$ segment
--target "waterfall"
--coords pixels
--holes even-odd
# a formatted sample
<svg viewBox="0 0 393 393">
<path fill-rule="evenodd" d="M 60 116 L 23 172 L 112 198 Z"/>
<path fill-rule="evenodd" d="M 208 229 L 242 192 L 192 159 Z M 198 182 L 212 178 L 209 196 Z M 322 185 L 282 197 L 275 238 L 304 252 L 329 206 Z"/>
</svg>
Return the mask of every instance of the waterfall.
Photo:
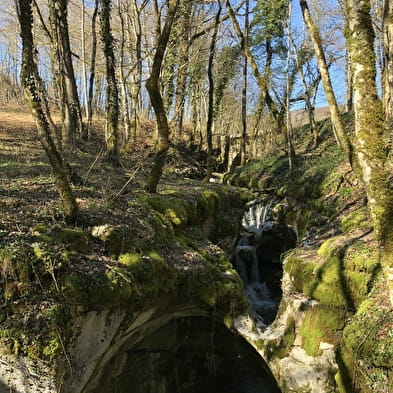
<svg viewBox="0 0 393 393">
<path fill-rule="evenodd" d="M 261 233 L 265 225 L 272 221 L 268 221 L 271 217 L 271 201 L 266 205 L 259 204 L 255 201 L 252 201 L 249 206 L 249 210 L 245 213 L 242 220 L 242 224 L 243 228 L 247 230 L 256 234 L 260 234 Z"/>
<path fill-rule="evenodd" d="M 258 326 L 262 328 L 274 321 L 282 295 L 281 283 L 282 273 L 281 255 L 286 251 L 296 246 L 296 234 L 291 228 L 274 222 L 272 218 L 272 203 L 262 204 L 252 201 L 241 222 L 245 232 L 236 245 L 234 264 L 244 284 L 244 288 Z"/>
</svg>

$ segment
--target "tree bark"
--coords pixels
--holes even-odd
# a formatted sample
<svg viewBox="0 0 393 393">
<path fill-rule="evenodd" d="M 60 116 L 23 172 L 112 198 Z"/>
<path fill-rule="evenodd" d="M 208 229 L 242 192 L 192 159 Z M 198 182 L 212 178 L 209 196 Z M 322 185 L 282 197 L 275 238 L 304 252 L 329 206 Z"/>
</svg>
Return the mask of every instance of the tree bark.
<svg viewBox="0 0 393 393">
<path fill-rule="evenodd" d="M 393 195 L 389 183 L 386 169 L 387 151 L 384 139 L 384 118 L 383 107 L 378 95 L 376 81 L 376 73 L 374 45 L 374 34 L 370 14 L 370 0 L 346 0 L 348 16 L 349 38 L 349 48 L 352 61 L 352 68 L 354 91 L 355 132 L 355 147 L 368 199 L 368 204 L 372 221 L 377 238 L 380 242 L 381 262 L 388 283 L 390 299 L 393 305 L 393 228 L 392 224 L 393 214 Z"/>
<path fill-rule="evenodd" d="M 52 43 L 56 48 L 57 58 L 59 70 L 59 81 L 63 124 L 62 133 L 62 137 L 63 149 L 68 150 L 74 146 L 77 134 L 80 138 L 83 134 L 83 129 L 82 116 L 80 106 L 79 99 L 72 60 L 71 46 L 70 45 L 67 15 L 68 0 L 49 0 L 50 19 L 52 30 Z"/>
<path fill-rule="evenodd" d="M 289 175 L 292 176 L 295 169 L 296 163 L 296 155 L 295 150 L 293 144 L 293 132 L 291 115 L 290 108 L 290 100 L 291 94 L 293 87 L 294 81 L 294 77 L 295 73 L 293 73 L 293 77 L 291 79 L 291 36 L 290 31 L 291 27 L 292 7 L 291 1 L 289 4 L 287 29 L 288 31 L 287 47 L 287 67 L 286 74 L 287 72 L 286 89 L 286 130 L 287 148 L 287 152 L 289 168 Z"/>
<path fill-rule="evenodd" d="M 94 87 L 95 79 L 96 56 L 97 46 L 96 21 L 98 12 L 98 6 L 99 0 L 95 0 L 95 5 L 92 17 L 92 45 L 90 62 L 89 69 L 89 82 L 87 104 L 88 109 L 87 126 L 87 132 L 89 138 L 91 135 L 93 108 Z"/>
<path fill-rule="evenodd" d="M 386 120 L 386 125 L 392 138 L 393 118 L 393 1 L 389 0 L 384 0 L 383 9 L 383 49 L 384 57 L 383 80 L 383 101 Z"/>
<path fill-rule="evenodd" d="M 16 2 L 18 18 L 21 30 L 22 46 L 22 58 L 21 79 L 24 90 L 26 101 L 30 106 L 37 125 L 38 136 L 51 164 L 55 180 L 55 185 L 61 201 L 65 218 L 68 222 L 74 222 L 78 215 L 78 205 L 72 192 L 62 158 L 53 141 L 51 134 L 50 126 L 45 113 L 45 104 L 46 98 L 42 93 L 42 88 L 43 82 L 39 75 L 37 66 L 34 56 L 35 49 L 32 31 L 33 19 L 31 0 L 19 0 Z"/>
<path fill-rule="evenodd" d="M 327 63 L 322 45 L 322 40 L 319 32 L 311 16 L 309 8 L 306 0 L 299 0 L 303 17 L 305 23 L 312 41 L 320 72 L 326 98 L 328 102 L 333 130 L 335 134 L 337 141 L 344 151 L 351 166 L 355 165 L 354 160 L 353 148 L 348 137 L 345 132 L 341 119 L 339 110 L 328 69 Z"/>
<path fill-rule="evenodd" d="M 126 40 L 125 29 L 125 20 L 122 14 L 127 12 L 127 10 L 123 8 L 122 0 L 118 0 L 117 2 L 119 21 L 120 19 L 120 30 L 121 34 L 120 39 L 120 51 L 119 55 L 120 59 L 119 69 L 120 91 L 122 112 L 124 128 L 124 133 L 125 141 L 128 142 L 130 137 L 131 124 L 130 117 L 129 103 L 127 82 L 127 78 L 125 72 L 125 44 Z"/>
<path fill-rule="evenodd" d="M 181 18 L 181 40 L 179 45 L 180 59 L 179 66 L 177 72 L 177 76 L 175 96 L 175 104 L 174 121 L 176 129 L 176 137 L 181 141 L 183 127 L 184 113 L 185 100 L 188 75 L 189 56 L 190 48 L 191 18 L 192 6 L 193 2 L 189 0 L 186 0 L 182 6 Z"/>
<path fill-rule="evenodd" d="M 114 48 L 113 50 L 114 40 L 112 33 L 110 22 L 111 0 L 101 0 L 101 11 L 100 15 L 101 31 L 101 38 L 105 60 L 106 70 L 106 106 L 105 104 L 106 118 L 105 136 L 106 144 L 106 158 L 115 166 L 120 165 L 118 146 L 118 134 L 119 112 L 119 96 L 116 78 Z"/>
<path fill-rule="evenodd" d="M 161 94 L 159 80 L 165 52 L 169 39 L 173 23 L 179 2 L 179 0 L 169 0 L 168 10 L 164 26 L 158 37 L 157 46 L 154 57 L 150 77 L 146 80 L 146 85 L 156 117 L 158 136 L 155 156 L 152 168 L 146 182 L 145 190 L 150 193 L 155 193 L 160 179 L 162 175 L 164 165 L 169 147 L 169 127 L 166 112 Z"/>
<path fill-rule="evenodd" d="M 247 160 L 247 137 L 248 139 L 247 130 L 247 99 L 248 77 L 248 62 L 247 57 L 244 53 L 244 48 L 242 48 L 243 52 L 243 61 L 242 100 L 242 129 L 241 152 L 241 165 L 245 164 Z M 247 0 L 245 9 L 244 30 L 244 37 L 245 43 L 248 43 L 249 37 L 249 0 Z"/>
<path fill-rule="evenodd" d="M 214 118 L 214 89 L 213 66 L 217 37 L 219 27 L 221 11 L 222 11 L 221 1 L 219 0 L 218 3 L 218 10 L 216 14 L 215 21 L 215 25 L 212 36 L 209 51 L 209 55 L 207 72 L 208 78 L 208 84 L 209 88 L 208 93 L 208 109 L 206 129 L 206 138 L 208 147 L 207 156 L 207 172 L 206 176 L 204 180 L 208 182 L 213 172 L 213 146 L 212 133 Z"/>
</svg>

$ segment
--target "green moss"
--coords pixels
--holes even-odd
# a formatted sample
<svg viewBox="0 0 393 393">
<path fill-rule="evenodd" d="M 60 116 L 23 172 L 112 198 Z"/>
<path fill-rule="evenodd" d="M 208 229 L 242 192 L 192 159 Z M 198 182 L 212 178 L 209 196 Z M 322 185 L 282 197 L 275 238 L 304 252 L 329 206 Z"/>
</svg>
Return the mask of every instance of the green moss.
<svg viewBox="0 0 393 393">
<path fill-rule="evenodd" d="M 188 220 L 188 213 L 185 207 L 185 203 L 177 198 L 168 198 L 160 196 L 151 196 L 146 199 L 146 203 L 155 210 L 167 217 L 172 224 L 177 227 L 183 227 L 187 224 Z"/>
<path fill-rule="evenodd" d="M 377 392 L 390 391 L 393 387 L 393 316 L 391 312 L 375 304 L 375 300 L 371 302 L 368 298 L 361 306 L 355 317 L 351 321 L 344 329 L 341 352 L 345 361 L 346 366 L 353 381 L 356 375 L 357 382 L 356 386 L 362 392 Z"/>
<path fill-rule="evenodd" d="M 163 215 L 150 208 L 139 205 L 141 218 L 137 218 L 129 225 L 115 225 L 107 224 L 95 227 L 92 230 L 93 237 L 97 238 L 103 242 L 106 249 L 106 253 L 110 258 L 117 259 L 119 255 L 129 252 L 139 252 L 150 249 L 153 244 L 158 248 L 172 243 L 176 237 L 172 223 Z"/>
<path fill-rule="evenodd" d="M 346 312 L 344 308 L 334 307 L 329 307 L 321 305 L 317 305 L 317 306 L 309 308 L 306 312 L 303 322 L 301 333 L 302 339 L 302 345 L 307 354 L 311 356 L 317 356 L 319 353 L 319 347 L 321 342 L 326 342 L 335 345 L 339 344 L 342 329 L 344 328 L 346 317 Z"/>
<path fill-rule="evenodd" d="M 78 305 L 82 306 L 86 311 L 91 310 L 100 310 L 117 306 L 129 300 L 133 292 L 132 282 L 130 277 L 125 270 L 113 268 L 107 271 L 104 276 L 89 277 L 75 274 L 68 274 L 63 276 L 60 280 L 60 284 L 61 292 L 67 304 Z"/>
<path fill-rule="evenodd" d="M 202 270 L 192 272 L 187 278 L 188 295 L 194 297 L 210 308 L 214 308 L 223 320 L 227 318 L 232 320 L 234 316 L 238 316 L 240 313 L 244 313 L 249 307 L 243 291 L 243 287 L 242 282 L 238 275 L 233 272 L 223 272 L 208 262 Z"/>
<path fill-rule="evenodd" d="M 90 251 L 90 248 L 87 234 L 83 231 L 78 229 L 64 228 L 52 228 L 48 230 L 44 225 L 38 225 L 33 228 L 33 232 L 38 232 L 37 238 L 46 243 L 53 244 L 63 244 L 68 250 L 78 252 L 86 253 Z"/>
<path fill-rule="evenodd" d="M 33 252 L 36 259 L 39 263 L 35 270 L 36 274 L 38 272 L 41 276 L 45 276 L 48 273 L 52 275 L 57 271 L 67 266 L 71 259 L 70 253 L 61 245 L 51 244 L 51 245 L 40 243 L 33 243 Z"/>
<path fill-rule="evenodd" d="M 66 228 L 60 230 L 58 236 L 59 240 L 69 247 L 72 250 L 79 252 L 86 253 L 90 251 L 90 249 L 87 235 L 84 231 Z"/>
<path fill-rule="evenodd" d="M 204 190 L 198 198 L 197 201 L 197 210 L 201 213 L 204 218 L 214 215 L 219 210 L 220 198 L 217 192 L 210 190 Z"/>
<path fill-rule="evenodd" d="M 340 249 L 341 247 L 342 249 L 342 240 L 345 239 L 341 236 L 335 236 L 337 237 L 332 237 L 323 242 L 322 244 L 318 250 L 318 256 L 324 259 L 326 259 L 330 258 L 333 254 L 337 254 Z"/>
<path fill-rule="evenodd" d="M 337 306 L 350 307 L 351 305 L 347 297 L 346 288 L 346 284 L 341 260 L 338 256 L 333 256 L 319 268 L 317 273 L 320 278 L 318 283 L 315 287 L 312 294 L 313 297 L 318 300 L 324 305 Z"/>
<path fill-rule="evenodd" d="M 301 292 L 311 297 L 314 289 L 318 282 L 316 274 L 316 265 L 311 262 L 306 262 L 301 258 L 297 257 L 296 254 L 293 254 L 288 256 L 285 260 L 284 267 L 284 271 L 288 273 L 291 278 L 293 284 L 297 291 Z"/>
<path fill-rule="evenodd" d="M 52 360 L 58 356 L 62 353 L 62 347 L 61 342 L 59 337 L 54 333 L 52 337 L 50 337 L 46 340 L 45 345 L 42 349 L 42 354 L 44 358 L 48 360 Z M 29 346 L 30 350 L 30 354 L 32 349 L 31 347 L 35 348 L 34 344 L 33 346 Z"/>
<path fill-rule="evenodd" d="M 17 281 L 21 283 L 25 283 L 30 281 L 32 277 L 33 272 L 32 265 L 33 261 L 32 260 L 31 249 L 22 243 L 21 245 L 9 246 L 4 247 L 0 249 L 0 261 L 1 277 L 3 281 Z"/>
<path fill-rule="evenodd" d="M 366 230 L 371 228 L 370 220 L 368 216 L 368 212 L 366 206 L 356 210 L 352 212 L 347 216 L 342 219 L 341 225 L 343 233 L 349 233 L 356 229 L 361 229 Z"/>
<path fill-rule="evenodd" d="M 133 283 L 137 286 L 139 294 L 148 295 L 155 295 L 159 293 L 166 293 L 173 289 L 175 285 L 177 277 L 175 270 L 168 265 L 156 251 L 150 251 L 142 254 L 132 253 L 123 254 L 119 256 L 119 262 L 126 266 L 128 273 L 133 277 Z"/>
</svg>

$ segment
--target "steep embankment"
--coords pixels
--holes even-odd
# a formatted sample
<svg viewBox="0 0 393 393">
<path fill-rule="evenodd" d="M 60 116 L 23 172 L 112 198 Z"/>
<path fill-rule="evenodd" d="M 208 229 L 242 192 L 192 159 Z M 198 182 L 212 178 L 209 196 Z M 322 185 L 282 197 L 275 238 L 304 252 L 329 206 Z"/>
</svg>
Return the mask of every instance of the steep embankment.
<svg viewBox="0 0 393 393">
<path fill-rule="evenodd" d="M 318 124 L 322 131 L 322 141 L 317 148 L 309 146 L 305 128 L 298 130 L 296 143 L 297 167 L 293 175 L 289 176 L 285 154 L 281 151 L 261 161 L 253 162 L 225 176 L 227 183 L 249 187 L 260 194 L 261 203 L 271 202 L 275 220 L 294 229 L 298 237 L 298 247 L 286 254 L 283 260 L 283 295 L 277 318 L 271 326 L 257 337 L 251 335 L 279 382 L 283 392 L 361 392 L 393 392 L 393 315 L 380 269 L 377 246 L 370 224 L 363 188 L 344 161 L 340 150 L 329 135 L 330 129 L 328 122 Z M 352 119 L 346 117 L 348 128 Z"/>
<path fill-rule="evenodd" d="M 125 146 L 122 155 L 125 168 L 112 168 L 102 160 L 99 152 L 102 141 L 96 135 L 73 154 L 72 164 L 80 176 L 74 188 L 81 211 L 77 226 L 71 227 L 64 223 L 48 163 L 35 137 L 34 125 L 22 108 L 19 113 L 0 111 L 0 161 L 2 180 L 0 187 L 0 392 L 36 393 L 41 392 L 126 392 L 132 386 L 134 392 L 195 392 L 237 391 L 241 386 L 251 392 L 256 388 L 262 391 L 279 392 L 276 383 L 266 365 L 252 346 L 230 328 L 234 318 L 248 310 L 241 281 L 228 258 L 239 230 L 245 203 L 251 198 L 250 191 L 229 186 L 211 185 L 184 179 L 185 170 L 198 172 L 199 168 L 190 157 L 186 157 L 181 168 L 169 167 L 156 195 L 148 195 L 141 190 L 148 168 L 145 164 L 149 146 L 142 139 L 132 146 Z M 179 164 L 180 152 L 172 148 L 168 159 Z"/>
</svg>

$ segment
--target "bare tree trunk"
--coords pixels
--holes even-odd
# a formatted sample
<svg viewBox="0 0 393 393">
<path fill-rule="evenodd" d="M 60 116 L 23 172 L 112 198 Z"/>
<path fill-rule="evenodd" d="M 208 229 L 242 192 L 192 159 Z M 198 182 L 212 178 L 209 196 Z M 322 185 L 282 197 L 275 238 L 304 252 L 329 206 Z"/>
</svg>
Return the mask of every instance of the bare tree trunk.
<svg viewBox="0 0 393 393">
<path fill-rule="evenodd" d="M 66 151 L 74 146 L 76 137 L 81 137 L 83 133 L 83 129 L 82 116 L 72 60 L 72 56 L 69 37 L 69 33 L 67 15 L 68 0 L 49 0 L 50 19 L 51 23 L 53 44 L 57 46 L 57 59 L 59 67 L 59 76 L 61 100 L 62 105 L 63 127 L 62 133 L 63 147 Z"/>
<path fill-rule="evenodd" d="M 181 40 L 179 46 L 180 56 L 180 60 L 178 69 L 175 96 L 175 106 L 174 121 L 176 129 L 176 135 L 179 140 L 181 140 L 182 134 L 184 115 L 186 91 L 188 72 L 188 68 L 190 47 L 191 19 L 191 14 L 193 2 L 189 0 L 184 2 L 181 14 Z"/>
<path fill-rule="evenodd" d="M 346 94 L 346 111 L 349 112 L 353 110 L 353 86 L 352 79 L 351 62 L 351 58 L 349 53 L 347 50 L 346 57 L 346 89 L 347 87 Z"/>
<path fill-rule="evenodd" d="M 121 33 L 120 42 L 120 51 L 119 55 L 120 59 L 119 69 L 120 91 L 122 111 L 123 117 L 124 131 L 125 141 L 128 142 L 130 137 L 130 131 L 131 127 L 129 105 L 128 95 L 127 80 L 125 73 L 125 66 L 124 62 L 125 52 L 125 43 L 126 39 L 125 34 L 125 23 L 123 13 L 127 11 L 123 9 L 121 0 L 117 1 L 118 10 L 118 14 L 120 22 Z"/>
<path fill-rule="evenodd" d="M 86 42 L 85 44 L 86 39 L 85 30 L 86 22 L 85 13 L 86 9 L 85 4 L 85 0 L 82 0 L 81 13 L 81 32 L 82 62 L 83 84 L 83 93 L 86 119 L 89 119 L 90 115 L 89 113 L 88 98 L 88 91 L 87 74 L 87 70 L 86 47 Z M 87 134 L 82 136 L 87 138 Z M 87 132 L 87 127 L 85 127 L 85 131 Z"/>
<path fill-rule="evenodd" d="M 89 68 L 89 82 L 87 104 L 88 112 L 87 121 L 87 134 L 90 139 L 91 133 L 92 124 L 93 108 L 94 87 L 95 79 L 95 75 L 96 57 L 97 45 L 96 22 L 98 11 L 98 6 L 99 0 L 95 0 L 95 4 L 93 13 L 92 18 L 92 43 L 91 56 Z"/>
<path fill-rule="evenodd" d="M 111 0 L 101 0 L 101 11 L 100 15 L 101 31 L 101 39 L 103 46 L 103 50 L 105 58 L 106 68 L 106 105 L 105 109 L 106 113 L 106 125 L 105 129 L 106 151 L 106 158 L 115 166 L 120 165 L 120 162 L 118 148 L 118 133 L 119 111 L 119 96 L 116 78 L 115 63 L 114 48 L 113 50 L 114 41 L 111 29 L 110 22 Z"/>
<path fill-rule="evenodd" d="M 287 147 L 287 151 L 289 167 L 289 175 L 292 176 L 295 168 L 296 162 L 296 157 L 295 150 L 293 144 L 293 135 L 292 122 L 290 108 L 290 98 L 293 85 L 293 78 L 291 81 L 291 74 L 290 70 L 291 62 L 291 36 L 290 32 L 291 26 L 292 8 L 292 4 L 290 1 L 289 5 L 288 18 L 287 28 L 288 32 L 287 49 L 287 66 L 286 75 L 287 79 L 286 84 L 286 129 Z"/>
<path fill-rule="evenodd" d="M 68 222 L 74 222 L 78 214 L 78 205 L 72 192 L 62 158 L 54 143 L 52 138 L 49 124 L 45 114 L 45 104 L 46 98 L 43 93 L 43 83 L 38 73 L 38 68 L 34 58 L 35 51 L 32 30 L 33 20 L 31 0 L 19 0 L 16 2 L 18 18 L 21 27 L 22 49 L 22 60 L 21 79 L 25 94 L 26 100 L 30 106 L 37 125 L 38 137 L 47 155 L 53 170 L 56 188 L 61 200 L 65 217 Z"/>
<path fill-rule="evenodd" d="M 131 75 L 132 80 L 131 91 L 131 113 L 130 117 L 131 121 L 131 128 L 132 138 L 135 140 L 140 129 L 140 120 L 142 108 L 141 100 L 142 80 L 143 71 L 142 68 L 142 36 L 141 13 L 148 2 L 146 0 L 139 6 L 137 0 L 133 0 L 131 4 L 131 10 L 130 14 L 127 14 L 128 20 L 128 24 L 131 30 L 130 33 L 134 47 L 132 49 L 132 55 L 135 56 L 134 64 L 135 70 Z"/>
<path fill-rule="evenodd" d="M 241 165 L 245 164 L 247 160 L 247 137 L 248 139 L 247 130 L 247 101 L 248 63 L 247 57 L 244 53 L 243 65 L 243 71 L 242 102 L 242 129 L 241 152 Z M 245 43 L 248 43 L 249 37 L 249 0 L 246 0 L 245 16 L 244 27 L 244 37 Z M 242 48 L 243 52 L 244 52 L 244 48 Z"/>
<path fill-rule="evenodd" d="M 146 87 L 149 93 L 150 99 L 156 116 L 158 136 L 156 152 L 152 168 L 149 175 L 145 186 L 145 190 L 154 194 L 157 190 L 158 183 L 162 175 L 164 165 L 169 147 L 169 127 L 166 113 L 160 89 L 159 79 L 165 52 L 169 39 L 179 2 L 179 0 L 169 0 L 169 4 L 164 26 L 158 37 L 157 47 L 155 53 L 151 73 L 146 82 Z"/>
<path fill-rule="evenodd" d="M 206 136 L 208 148 L 207 155 L 207 172 L 206 176 L 204 180 L 208 182 L 213 172 L 213 149 L 212 132 L 214 117 L 214 89 L 213 68 L 213 64 L 215 53 L 216 44 L 222 8 L 221 2 L 222 1 L 218 0 L 218 10 L 216 14 L 215 21 L 215 25 L 212 36 L 209 51 L 208 67 L 207 70 L 209 90 L 208 91 L 208 111 L 206 129 Z"/>
<path fill-rule="evenodd" d="M 393 228 L 392 224 L 393 212 L 393 195 L 389 183 L 385 165 L 387 158 L 384 137 L 384 118 L 383 107 L 377 93 L 374 42 L 374 34 L 370 14 L 370 0 L 346 0 L 346 6 L 348 10 L 349 45 L 352 62 L 352 68 L 354 88 L 355 134 L 355 147 L 368 199 L 368 204 L 375 232 L 380 243 L 381 261 L 388 284 L 390 299 L 393 305 Z"/>
<path fill-rule="evenodd" d="M 304 21 L 307 27 L 311 40 L 312 40 L 321 76 L 325 94 L 329 107 L 333 130 L 340 145 L 343 149 L 352 167 L 354 164 L 354 159 L 353 148 L 344 130 L 340 115 L 339 109 L 332 85 L 324 52 L 323 50 L 321 37 L 318 30 L 313 21 L 306 0 L 299 0 Z"/>
</svg>

